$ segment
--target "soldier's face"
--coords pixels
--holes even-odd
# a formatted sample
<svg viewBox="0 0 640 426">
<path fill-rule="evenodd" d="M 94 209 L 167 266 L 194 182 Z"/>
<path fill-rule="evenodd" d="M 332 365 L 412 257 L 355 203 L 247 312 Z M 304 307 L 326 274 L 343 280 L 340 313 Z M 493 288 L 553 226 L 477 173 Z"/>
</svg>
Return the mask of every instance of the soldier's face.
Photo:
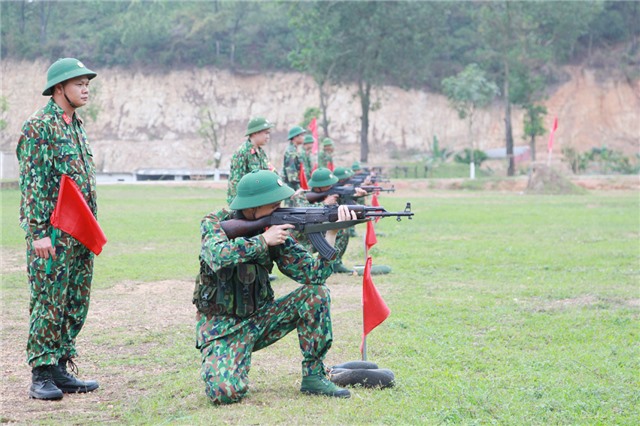
<svg viewBox="0 0 640 426">
<path fill-rule="evenodd" d="M 69 80 L 65 82 L 61 85 L 63 92 L 72 103 L 78 107 L 84 106 L 88 103 L 89 97 L 89 88 L 90 80 L 85 76 L 81 76 Z"/>
<path fill-rule="evenodd" d="M 301 145 L 304 141 L 304 134 L 302 134 L 295 136 L 292 140 L 293 144 L 297 146 Z"/>
<path fill-rule="evenodd" d="M 279 208 L 281 204 L 281 202 L 276 202 L 278 203 L 274 203 L 257 207 L 254 214 L 254 219 L 258 219 L 272 214 L 275 210 Z"/>
<path fill-rule="evenodd" d="M 252 134 L 250 138 L 253 144 L 258 147 L 261 147 L 265 145 L 269 142 L 270 138 L 270 129 L 265 129 L 265 130 Z"/>
</svg>

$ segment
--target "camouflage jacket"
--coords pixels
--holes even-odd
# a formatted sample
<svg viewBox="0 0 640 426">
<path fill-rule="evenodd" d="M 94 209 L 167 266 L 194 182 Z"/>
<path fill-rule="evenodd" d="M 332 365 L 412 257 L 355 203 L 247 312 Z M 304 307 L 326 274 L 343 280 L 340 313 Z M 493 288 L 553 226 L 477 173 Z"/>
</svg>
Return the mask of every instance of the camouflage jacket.
<svg viewBox="0 0 640 426">
<path fill-rule="evenodd" d="M 285 151 L 283 162 L 283 170 L 282 174 L 284 182 L 288 184 L 292 189 L 297 190 L 300 186 L 299 174 L 301 161 L 297 146 L 290 142 Z"/>
<path fill-rule="evenodd" d="M 322 167 L 332 169 L 333 162 L 332 158 L 332 154 L 330 154 L 324 151 L 319 151 L 318 154 L 318 168 Z"/>
<path fill-rule="evenodd" d="M 233 217 L 234 212 L 224 209 L 216 213 L 212 212 L 203 218 L 201 226 L 202 243 L 200 257 L 214 272 L 241 263 L 251 263 L 263 265 L 268 271 L 272 271 L 274 262 L 282 273 L 300 284 L 309 285 L 323 285 L 332 273 L 335 259 L 327 260 L 316 254 L 312 254 L 296 241 L 293 237 L 289 236 L 282 245 L 269 247 L 261 235 L 249 237 L 240 237 L 229 240 L 219 223 Z M 241 321 L 233 317 L 217 316 L 215 323 L 215 328 L 200 332 L 207 334 L 198 336 L 198 342 L 206 342 L 223 336 L 232 332 L 241 325 Z M 199 322 L 206 322 L 206 317 L 199 315 Z"/>
<path fill-rule="evenodd" d="M 275 172 L 275 170 L 269 162 L 266 154 L 262 148 L 258 147 L 254 147 L 250 140 L 246 140 L 234 153 L 231 159 L 230 170 L 227 193 L 227 203 L 231 203 L 235 196 L 237 184 L 244 175 L 255 170 L 270 170 Z"/>
<path fill-rule="evenodd" d="M 76 112 L 70 119 L 51 97 L 46 106 L 37 111 L 24 123 L 16 151 L 19 164 L 19 184 L 21 192 L 20 217 L 20 225 L 31 238 L 38 239 L 49 236 L 50 217 L 56 205 L 61 177 L 64 173 L 72 178 L 80 189 L 93 213 L 97 215 L 97 206 L 95 168 L 92 154 L 82 121 Z"/>
<path fill-rule="evenodd" d="M 312 171 L 313 166 L 311 158 L 311 155 L 307 154 L 307 152 L 303 149 L 299 156 L 300 158 L 300 162 L 304 163 L 305 175 L 308 181 L 311 177 Z"/>
</svg>

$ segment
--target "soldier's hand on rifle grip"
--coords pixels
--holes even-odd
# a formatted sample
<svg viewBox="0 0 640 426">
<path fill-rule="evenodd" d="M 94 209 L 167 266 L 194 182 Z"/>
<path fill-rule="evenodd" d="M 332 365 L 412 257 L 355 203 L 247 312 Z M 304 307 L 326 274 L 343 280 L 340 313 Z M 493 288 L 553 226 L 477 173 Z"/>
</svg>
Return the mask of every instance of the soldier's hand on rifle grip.
<svg viewBox="0 0 640 426">
<path fill-rule="evenodd" d="M 359 187 L 356 187 L 354 191 L 355 193 L 355 197 L 362 197 L 367 195 L 368 194 L 367 191 Z"/>
<path fill-rule="evenodd" d="M 289 230 L 295 227 L 293 224 L 283 224 L 281 225 L 274 225 L 268 228 L 262 235 L 265 241 L 268 246 L 274 246 L 283 244 L 287 237 L 290 235 Z"/>
<path fill-rule="evenodd" d="M 337 204 L 339 196 L 338 194 L 333 194 L 326 197 L 323 202 L 324 205 L 333 205 Z"/>
</svg>

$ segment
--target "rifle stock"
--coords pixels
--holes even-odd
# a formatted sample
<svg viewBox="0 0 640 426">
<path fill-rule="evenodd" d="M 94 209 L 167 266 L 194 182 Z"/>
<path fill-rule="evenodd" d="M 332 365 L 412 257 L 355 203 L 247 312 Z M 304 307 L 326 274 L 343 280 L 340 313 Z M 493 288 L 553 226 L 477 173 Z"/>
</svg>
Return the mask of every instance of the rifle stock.
<svg viewBox="0 0 640 426">
<path fill-rule="evenodd" d="M 411 210 L 411 206 L 408 202 L 403 212 L 388 212 L 381 206 L 348 205 L 348 209 L 355 212 L 357 220 L 338 222 L 338 206 L 283 208 L 276 209 L 272 214 L 255 220 L 239 219 L 228 219 L 220 223 L 223 230 L 229 239 L 257 235 L 266 228 L 273 225 L 290 224 L 294 225 L 294 229 L 305 233 L 313 245 L 323 258 L 330 259 L 334 256 L 335 250 L 324 238 L 325 230 L 347 228 L 356 224 L 378 217 L 396 217 L 399 222 L 403 216 L 411 219 L 414 214 Z"/>
</svg>

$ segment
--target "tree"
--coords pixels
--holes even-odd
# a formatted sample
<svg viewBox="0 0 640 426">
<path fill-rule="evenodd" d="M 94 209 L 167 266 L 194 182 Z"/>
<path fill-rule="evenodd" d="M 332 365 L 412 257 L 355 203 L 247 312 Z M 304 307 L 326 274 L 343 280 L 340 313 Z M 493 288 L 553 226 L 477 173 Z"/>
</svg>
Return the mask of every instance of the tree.
<svg viewBox="0 0 640 426">
<path fill-rule="evenodd" d="M 470 143 L 470 178 L 475 180 L 475 165 L 474 154 L 476 150 L 473 135 L 473 121 L 474 115 L 477 109 L 487 107 L 499 92 L 497 85 L 493 82 L 487 79 L 484 71 L 480 69 L 478 65 L 474 63 L 469 65 L 462 71 L 455 76 L 449 77 L 442 81 L 443 90 L 451 105 L 458 113 L 460 119 L 467 119 L 468 128 Z"/>
<path fill-rule="evenodd" d="M 336 84 L 348 83 L 356 85 L 355 94 L 360 104 L 360 161 L 367 162 L 369 150 L 369 113 L 380 105 L 373 97 L 374 88 L 390 81 L 402 85 L 414 80 L 417 68 L 411 58 L 419 58 L 426 45 L 419 43 L 425 22 L 421 18 L 424 7 L 421 3 L 403 2 L 357 2 L 327 1 L 323 2 L 302 3 L 295 6 L 292 12 L 293 22 L 300 47 L 292 56 L 294 63 L 311 73 L 321 89 L 328 82 Z M 324 97 L 321 93 L 321 108 L 326 111 L 326 105 L 322 105 Z M 325 116 L 323 120 L 325 126 L 327 121 Z"/>
</svg>

